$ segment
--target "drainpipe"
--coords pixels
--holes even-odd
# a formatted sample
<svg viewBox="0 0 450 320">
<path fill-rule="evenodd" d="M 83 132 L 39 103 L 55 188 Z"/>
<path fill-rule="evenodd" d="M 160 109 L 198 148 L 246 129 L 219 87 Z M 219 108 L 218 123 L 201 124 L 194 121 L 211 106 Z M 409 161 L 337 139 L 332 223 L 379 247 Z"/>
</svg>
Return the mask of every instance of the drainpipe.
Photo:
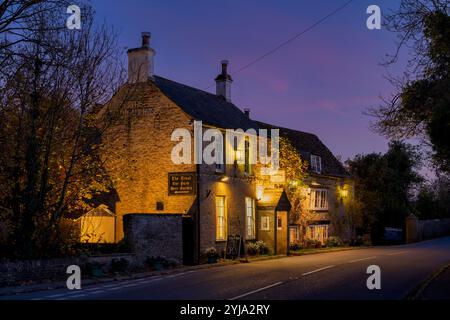
<svg viewBox="0 0 450 320">
<path fill-rule="evenodd" d="M 274 255 L 277 255 L 277 233 L 278 229 L 277 224 L 277 210 L 275 207 L 274 214 Z"/>
<path fill-rule="evenodd" d="M 196 167 L 197 174 L 196 175 L 196 182 L 197 198 L 196 200 L 197 204 L 196 223 L 195 242 L 197 247 L 196 249 L 197 253 L 196 251 L 195 263 L 200 264 L 200 207 L 201 209 L 200 200 L 200 164 L 197 164 Z"/>
</svg>

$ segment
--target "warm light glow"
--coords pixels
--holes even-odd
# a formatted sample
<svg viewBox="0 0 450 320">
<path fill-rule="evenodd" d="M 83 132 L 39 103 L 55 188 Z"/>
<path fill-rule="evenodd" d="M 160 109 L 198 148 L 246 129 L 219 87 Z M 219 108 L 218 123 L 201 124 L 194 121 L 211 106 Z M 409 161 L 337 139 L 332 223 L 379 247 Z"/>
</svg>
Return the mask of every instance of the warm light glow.
<svg viewBox="0 0 450 320">
<path fill-rule="evenodd" d="M 346 198 L 348 195 L 348 190 L 344 189 L 341 189 L 340 192 L 340 194 L 342 198 Z"/>
<path fill-rule="evenodd" d="M 258 200 L 261 200 L 264 194 L 264 187 L 263 185 L 260 185 L 256 186 L 256 195 Z"/>
<path fill-rule="evenodd" d="M 220 181 L 225 182 L 227 182 L 229 179 L 229 177 L 225 176 L 223 176 Z"/>
</svg>

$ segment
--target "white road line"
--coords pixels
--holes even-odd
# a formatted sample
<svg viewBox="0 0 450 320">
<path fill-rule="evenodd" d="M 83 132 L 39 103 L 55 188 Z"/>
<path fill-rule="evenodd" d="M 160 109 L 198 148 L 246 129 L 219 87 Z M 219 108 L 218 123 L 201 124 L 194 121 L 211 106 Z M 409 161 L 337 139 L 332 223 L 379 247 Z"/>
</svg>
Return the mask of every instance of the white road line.
<svg viewBox="0 0 450 320">
<path fill-rule="evenodd" d="M 328 266 L 321 268 L 308 272 L 302 274 L 302 276 L 310 275 L 311 274 L 321 271 L 335 267 L 333 266 L 335 265 L 332 265 Z"/>
<path fill-rule="evenodd" d="M 282 282 L 278 282 L 271 285 L 266 286 L 259 289 L 248 292 L 232 298 L 228 300 L 236 300 L 249 295 L 268 289 L 272 287 L 278 286 L 278 285 L 282 284 Z"/>
<path fill-rule="evenodd" d="M 400 252 L 396 252 L 388 254 L 386 254 L 390 256 L 406 253 L 410 251 L 408 251 L 398 251 Z"/>
<path fill-rule="evenodd" d="M 57 294 L 46 296 L 44 297 L 47 298 L 55 298 L 64 296 L 70 293 L 63 293 L 61 294 Z"/>
<path fill-rule="evenodd" d="M 118 287 L 113 287 L 105 289 L 105 291 L 111 291 L 118 290 L 122 289 L 122 286 L 116 286 Z"/>
<path fill-rule="evenodd" d="M 189 272 L 177 273 L 179 274 L 170 275 L 164 278 L 172 278 L 188 274 L 195 272 L 193 271 L 187 271 Z"/>
<path fill-rule="evenodd" d="M 87 293 L 83 293 L 85 294 L 81 294 L 68 296 L 68 298 L 75 298 L 82 297 L 88 295 Z"/>
<path fill-rule="evenodd" d="M 371 259 L 376 258 L 376 256 L 372 256 L 370 257 L 363 258 L 357 259 L 355 259 L 348 262 L 351 263 L 362 261 Z"/>
</svg>

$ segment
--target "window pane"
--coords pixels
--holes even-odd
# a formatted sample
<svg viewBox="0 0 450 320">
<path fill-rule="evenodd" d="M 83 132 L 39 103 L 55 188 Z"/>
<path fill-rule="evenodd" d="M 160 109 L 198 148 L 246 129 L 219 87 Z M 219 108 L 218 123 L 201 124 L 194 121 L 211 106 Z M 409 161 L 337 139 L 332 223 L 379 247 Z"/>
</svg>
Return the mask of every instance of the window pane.
<svg viewBox="0 0 450 320">
<path fill-rule="evenodd" d="M 220 240 L 221 240 L 225 239 L 226 235 L 226 227 L 225 206 L 225 197 L 216 197 L 216 238 Z"/>
</svg>

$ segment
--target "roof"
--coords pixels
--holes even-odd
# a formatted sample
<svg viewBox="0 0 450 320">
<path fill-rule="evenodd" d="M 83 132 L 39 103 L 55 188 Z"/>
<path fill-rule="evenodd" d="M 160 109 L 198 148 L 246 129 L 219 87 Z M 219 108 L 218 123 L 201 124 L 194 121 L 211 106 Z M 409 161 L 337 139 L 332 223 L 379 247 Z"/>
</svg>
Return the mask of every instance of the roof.
<svg viewBox="0 0 450 320">
<path fill-rule="evenodd" d="M 343 166 L 315 134 L 300 131 L 281 127 L 257 121 L 255 121 L 260 128 L 273 129 L 279 129 L 279 135 L 288 138 L 301 155 L 303 159 L 306 159 L 309 163 L 311 154 L 320 156 L 322 160 L 322 174 L 334 176 L 347 176 L 349 175 Z"/>
<path fill-rule="evenodd" d="M 258 125 L 247 116 L 237 107 L 232 103 L 226 101 L 223 97 L 163 78 L 164 77 L 154 76 L 154 82 L 159 89 L 169 98 L 179 106 L 186 113 L 196 120 L 200 120 L 207 124 L 215 126 L 219 128 L 228 129 L 241 129 L 246 130 L 251 128 L 258 129 Z"/>
</svg>

